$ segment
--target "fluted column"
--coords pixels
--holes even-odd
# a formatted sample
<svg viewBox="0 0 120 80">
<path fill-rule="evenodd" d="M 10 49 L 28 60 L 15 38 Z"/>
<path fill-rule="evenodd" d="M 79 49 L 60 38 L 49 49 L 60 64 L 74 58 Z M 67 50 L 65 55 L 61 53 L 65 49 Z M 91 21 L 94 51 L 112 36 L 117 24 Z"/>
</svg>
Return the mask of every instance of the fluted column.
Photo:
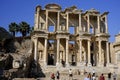
<svg viewBox="0 0 120 80">
<path fill-rule="evenodd" d="M 68 48 L 68 42 L 69 42 L 67 38 L 66 40 L 66 66 L 69 66 L 69 61 L 68 63 L 69 59 Z"/>
<path fill-rule="evenodd" d="M 59 65 L 60 59 L 59 49 L 60 43 L 60 39 L 57 39 L 57 55 L 56 66 Z"/>
<path fill-rule="evenodd" d="M 100 16 L 98 14 L 97 18 L 98 30 L 97 34 L 98 33 L 100 33 Z"/>
<path fill-rule="evenodd" d="M 46 67 L 47 63 L 47 38 L 45 38 L 44 49 L 44 64 Z"/>
<path fill-rule="evenodd" d="M 90 22 L 89 15 L 87 15 L 87 30 L 89 33 L 90 29 Z"/>
<path fill-rule="evenodd" d="M 88 66 L 91 66 L 91 57 L 90 46 L 90 40 L 88 40 Z"/>
<path fill-rule="evenodd" d="M 48 10 L 46 10 L 46 25 L 45 30 L 47 30 L 48 26 Z"/>
<path fill-rule="evenodd" d="M 69 21 L 69 13 L 67 13 L 67 17 L 66 26 L 66 30 L 68 33 Z"/>
<path fill-rule="evenodd" d="M 107 40 L 106 44 L 106 48 L 107 58 L 107 63 L 109 66 L 110 61 L 109 50 L 109 42 Z"/>
</svg>

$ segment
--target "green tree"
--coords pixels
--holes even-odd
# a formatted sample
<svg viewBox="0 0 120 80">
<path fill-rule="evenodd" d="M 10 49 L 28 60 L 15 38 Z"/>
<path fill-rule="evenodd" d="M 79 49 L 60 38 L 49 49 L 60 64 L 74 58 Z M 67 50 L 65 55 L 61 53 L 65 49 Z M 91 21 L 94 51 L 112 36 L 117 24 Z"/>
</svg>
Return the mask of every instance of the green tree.
<svg viewBox="0 0 120 80">
<path fill-rule="evenodd" d="M 23 22 L 19 23 L 20 28 L 20 32 L 21 32 L 23 37 L 27 35 L 29 32 L 30 34 L 30 26 L 27 22 L 21 21 Z"/>
<path fill-rule="evenodd" d="M 13 22 L 9 24 L 9 30 L 14 37 L 15 37 L 17 31 L 18 32 L 19 31 L 19 27 L 17 23 Z"/>
</svg>

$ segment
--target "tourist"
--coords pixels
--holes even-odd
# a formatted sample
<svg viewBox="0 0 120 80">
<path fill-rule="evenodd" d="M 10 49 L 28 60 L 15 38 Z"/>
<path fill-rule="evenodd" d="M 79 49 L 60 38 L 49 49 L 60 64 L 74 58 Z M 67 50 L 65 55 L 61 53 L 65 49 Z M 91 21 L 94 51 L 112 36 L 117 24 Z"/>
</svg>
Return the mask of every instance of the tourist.
<svg viewBox="0 0 120 80">
<path fill-rule="evenodd" d="M 108 73 L 108 80 L 111 80 L 111 73 L 112 72 Z"/>
<path fill-rule="evenodd" d="M 92 80 L 96 80 L 95 74 L 92 75 Z"/>
<path fill-rule="evenodd" d="M 55 76 L 53 72 L 51 75 L 51 80 L 55 80 Z"/>
<path fill-rule="evenodd" d="M 99 79 L 100 80 L 105 80 L 105 78 L 103 74 L 102 73 Z"/>
<path fill-rule="evenodd" d="M 89 76 L 86 72 L 85 76 L 87 76 L 83 79 L 86 80 L 90 80 Z"/>
<path fill-rule="evenodd" d="M 113 76 L 113 80 L 116 80 L 117 79 L 117 75 L 114 71 Z"/>
<path fill-rule="evenodd" d="M 95 69 L 93 69 L 92 74 L 93 75 L 95 75 Z"/>
<path fill-rule="evenodd" d="M 73 70 L 69 69 L 69 80 L 72 80 L 73 74 L 72 75 L 72 71 Z"/>
<path fill-rule="evenodd" d="M 92 80 L 92 77 L 90 72 L 88 75 L 89 80 Z"/>
<path fill-rule="evenodd" d="M 62 58 L 61 62 L 63 67 L 65 67 L 65 63 Z"/>
<path fill-rule="evenodd" d="M 61 79 L 60 78 L 60 74 L 59 71 L 57 71 L 56 76 L 57 80 Z"/>
</svg>

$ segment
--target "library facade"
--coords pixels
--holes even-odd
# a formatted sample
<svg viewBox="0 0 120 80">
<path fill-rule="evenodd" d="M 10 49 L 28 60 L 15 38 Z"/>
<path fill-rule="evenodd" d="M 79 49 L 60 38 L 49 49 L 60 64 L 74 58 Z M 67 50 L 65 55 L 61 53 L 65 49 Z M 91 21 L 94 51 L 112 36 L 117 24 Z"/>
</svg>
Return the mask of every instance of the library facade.
<svg viewBox="0 0 120 80">
<path fill-rule="evenodd" d="M 33 52 L 34 54 L 34 59 L 37 66 L 41 66 L 43 70 L 51 67 L 55 69 L 68 68 L 77 68 L 79 69 L 83 67 L 90 67 L 111 68 L 111 70 L 118 69 L 119 69 L 118 65 L 120 60 L 119 57 L 119 50 L 120 52 L 119 46 L 120 46 L 119 42 L 120 38 L 119 34 L 114 37 L 116 37 L 116 41 L 114 43 L 110 43 L 109 40 L 110 34 L 109 36 L 108 27 L 108 18 L 107 16 L 109 12 L 105 12 L 101 14 L 100 12 L 94 9 L 91 9 L 84 12 L 83 10 L 77 9 L 77 7 L 76 6 L 72 6 L 67 8 L 63 10 L 58 4 L 47 4 L 44 8 L 44 9 L 40 6 L 36 6 L 35 17 L 35 21 L 34 30 L 31 37 L 34 44 Z"/>
</svg>

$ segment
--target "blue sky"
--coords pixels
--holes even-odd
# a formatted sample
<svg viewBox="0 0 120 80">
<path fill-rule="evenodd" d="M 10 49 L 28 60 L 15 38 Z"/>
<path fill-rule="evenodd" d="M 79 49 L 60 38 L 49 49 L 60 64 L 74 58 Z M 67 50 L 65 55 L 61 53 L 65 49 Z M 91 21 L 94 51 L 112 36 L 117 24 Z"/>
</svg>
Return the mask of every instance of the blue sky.
<svg viewBox="0 0 120 80">
<path fill-rule="evenodd" d="M 55 3 L 59 4 L 62 8 L 63 10 L 67 7 L 73 6 L 73 5 L 77 6 L 78 9 L 82 9 L 84 11 L 88 10 L 92 8 L 96 8 L 95 9 L 100 11 L 102 13 L 106 11 L 109 11 L 110 12 L 108 16 L 108 24 L 109 32 L 111 36 L 110 38 L 110 42 L 113 42 L 114 40 L 114 36 L 120 32 L 120 7 L 119 9 L 120 5 L 120 0 L 0 0 L 0 26 L 1 26 L 8 30 L 8 25 L 12 22 L 20 23 L 21 21 L 25 21 L 31 25 L 32 27 L 34 24 L 34 18 L 35 8 L 37 5 L 41 5 L 43 9 L 45 5 L 49 3 Z"/>
</svg>

